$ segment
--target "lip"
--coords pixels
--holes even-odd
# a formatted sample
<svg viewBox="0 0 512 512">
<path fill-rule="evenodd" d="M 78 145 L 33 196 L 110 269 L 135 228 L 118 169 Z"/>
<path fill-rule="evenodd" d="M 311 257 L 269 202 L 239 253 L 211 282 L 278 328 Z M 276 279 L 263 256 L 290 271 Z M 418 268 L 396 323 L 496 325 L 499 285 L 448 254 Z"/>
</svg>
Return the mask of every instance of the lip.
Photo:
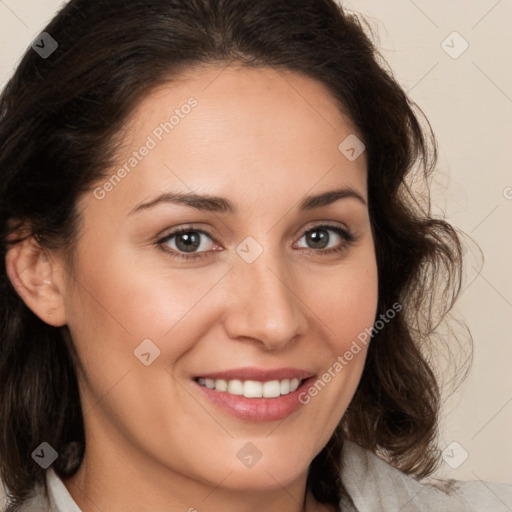
<svg viewBox="0 0 512 512">
<path fill-rule="evenodd" d="M 254 422 L 267 422 L 281 420 L 295 412 L 303 405 L 299 400 L 299 395 L 313 383 L 315 375 L 307 371 L 294 368 L 266 369 L 250 368 L 241 368 L 198 375 L 192 382 L 200 395 L 224 412 L 242 420 Z M 261 382 L 296 378 L 302 381 L 297 390 L 288 394 L 273 398 L 247 398 L 242 395 L 233 395 L 226 392 L 213 390 L 201 385 L 196 381 L 199 377 L 212 379 L 237 380 L 253 380 Z"/>
<path fill-rule="evenodd" d="M 252 380 L 262 382 L 274 380 L 279 380 L 296 378 L 300 380 L 303 380 L 313 376 L 314 374 L 305 370 L 293 368 L 292 367 L 272 369 L 263 369 L 252 367 L 243 367 L 245 368 L 232 369 L 216 372 L 197 375 L 196 378 L 222 379 L 227 380 Z"/>
</svg>

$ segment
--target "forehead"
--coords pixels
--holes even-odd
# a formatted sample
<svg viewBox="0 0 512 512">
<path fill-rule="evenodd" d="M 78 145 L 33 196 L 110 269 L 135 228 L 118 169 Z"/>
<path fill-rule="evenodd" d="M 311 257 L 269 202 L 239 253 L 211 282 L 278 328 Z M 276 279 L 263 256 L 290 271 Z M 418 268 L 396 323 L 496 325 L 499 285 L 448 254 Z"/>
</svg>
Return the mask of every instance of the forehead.
<svg viewBox="0 0 512 512">
<path fill-rule="evenodd" d="M 109 194 L 110 199 L 117 198 L 116 203 L 128 211 L 138 202 L 165 189 L 225 195 L 226 190 L 248 202 L 263 194 L 269 201 L 283 199 L 282 192 L 305 193 L 317 186 L 324 189 L 330 185 L 352 185 L 364 194 L 366 190 L 366 163 L 364 154 L 354 161 L 347 159 L 338 147 L 348 137 L 356 136 L 357 131 L 348 117 L 342 113 L 333 96 L 322 83 L 294 72 L 264 68 L 229 67 L 209 67 L 187 72 L 171 82 L 161 85 L 143 98 L 129 117 L 124 130 L 124 141 L 111 175 L 124 165 L 125 175 Z"/>
</svg>

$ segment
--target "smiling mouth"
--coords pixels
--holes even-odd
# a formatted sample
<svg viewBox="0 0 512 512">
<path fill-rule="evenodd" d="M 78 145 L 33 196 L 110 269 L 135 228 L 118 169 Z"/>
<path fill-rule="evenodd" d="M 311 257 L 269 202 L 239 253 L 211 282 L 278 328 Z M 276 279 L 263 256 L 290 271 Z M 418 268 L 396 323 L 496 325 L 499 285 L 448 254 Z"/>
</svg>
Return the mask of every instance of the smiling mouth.
<svg viewBox="0 0 512 512">
<path fill-rule="evenodd" d="M 199 377 L 194 380 L 200 385 L 212 390 L 238 396 L 243 396 L 246 398 L 276 398 L 296 391 L 306 379 L 301 380 L 297 378 L 265 381 L 264 382 L 252 380 L 242 380 L 234 379 L 230 380 L 205 378 Z"/>
</svg>

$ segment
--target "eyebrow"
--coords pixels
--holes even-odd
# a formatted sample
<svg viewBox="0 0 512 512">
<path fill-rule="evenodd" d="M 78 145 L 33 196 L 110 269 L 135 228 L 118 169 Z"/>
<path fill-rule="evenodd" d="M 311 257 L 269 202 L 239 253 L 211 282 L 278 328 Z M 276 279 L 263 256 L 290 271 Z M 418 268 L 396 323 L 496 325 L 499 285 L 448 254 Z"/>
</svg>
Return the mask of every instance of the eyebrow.
<svg viewBox="0 0 512 512">
<path fill-rule="evenodd" d="M 128 215 L 131 215 L 137 212 L 150 209 L 160 204 L 170 203 L 189 206 L 199 210 L 212 212 L 236 214 L 238 210 L 233 203 L 227 199 L 222 197 L 210 195 L 201 195 L 194 193 L 178 193 L 168 192 L 162 194 L 151 200 L 140 204 L 131 210 Z M 349 187 L 345 187 L 305 197 L 299 204 L 299 211 L 307 211 L 329 205 L 338 200 L 352 198 L 357 200 L 364 205 L 366 205 L 365 199 L 356 191 Z"/>
</svg>

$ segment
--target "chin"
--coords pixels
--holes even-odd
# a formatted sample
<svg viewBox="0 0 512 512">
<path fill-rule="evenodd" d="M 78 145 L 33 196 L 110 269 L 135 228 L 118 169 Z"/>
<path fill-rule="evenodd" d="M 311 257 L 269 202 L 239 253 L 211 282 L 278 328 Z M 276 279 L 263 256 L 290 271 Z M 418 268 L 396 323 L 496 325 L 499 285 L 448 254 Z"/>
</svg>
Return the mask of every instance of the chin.
<svg viewBox="0 0 512 512">
<path fill-rule="evenodd" d="M 232 472 L 228 478 L 223 483 L 223 487 L 230 488 L 237 491 L 254 492 L 271 492 L 275 490 L 281 490 L 303 476 L 308 471 L 308 465 L 301 467 L 287 463 L 285 459 L 278 464 L 272 462 L 265 464 L 261 461 L 252 468 L 238 468 Z"/>
<path fill-rule="evenodd" d="M 271 445 L 264 446 L 264 442 L 259 443 L 257 439 L 253 444 L 249 440 L 242 450 L 237 449 L 237 455 L 233 464 L 227 465 L 222 473 L 229 476 L 222 485 L 240 491 L 269 491 L 276 490 L 288 485 L 307 474 L 310 463 L 314 455 L 310 453 L 306 454 L 302 453 L 299 447 L 271 447 Z M 214 481 L 218 481 L 220 472 L 217 468 L 213 476 Z M 261 450 L 256 448 L 256 444 L 260 444 Z"/>
</svg>

